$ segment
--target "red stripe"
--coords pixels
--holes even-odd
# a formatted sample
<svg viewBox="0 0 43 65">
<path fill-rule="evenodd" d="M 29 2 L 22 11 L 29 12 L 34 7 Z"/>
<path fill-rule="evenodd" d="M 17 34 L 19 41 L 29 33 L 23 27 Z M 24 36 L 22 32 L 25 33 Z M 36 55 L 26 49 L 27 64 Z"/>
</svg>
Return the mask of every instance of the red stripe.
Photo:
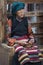
<svg viewBox="0 0 43 65">
<path fill-rule="evenodd" d="M 38 60 L 39 60 L 39 58 L 30 58 L 30 60 L 35 60 L 33 61 Z"/>
<path fill-rule="evenodd" d="M 38 52 L 29 52 L 25 51 L 29 54 L 38 54 Z"/>
<path fill-rule="evenodd" d="M 23 49 L 24 48 L 19 48 L 16 50 L 15 48 L 15 52 L 17 52 Z"/>
<path fill-rule="evenodd" d="M 34 50 L 39 49 L 34 46 L 30 48 L 28 47 L 27 46 L 26 50 Z"/>
</svg>

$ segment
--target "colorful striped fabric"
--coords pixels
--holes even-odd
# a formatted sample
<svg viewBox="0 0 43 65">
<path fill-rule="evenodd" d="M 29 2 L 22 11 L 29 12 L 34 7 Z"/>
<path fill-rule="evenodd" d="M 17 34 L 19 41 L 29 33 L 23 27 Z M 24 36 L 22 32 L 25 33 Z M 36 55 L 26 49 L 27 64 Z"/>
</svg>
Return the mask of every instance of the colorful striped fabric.
<svg viewBox="0 0 43 65">
<path fill-rule="evenodd" d="M 18 52 L 18 61 L 19 61 L 21 65 L 23 65 L 27 62 L 32 62 L 32 63 L 41 61 L 39 59 L 39 51 L 38 46 L 33 44 L 31 47 L 23 47 L 23 46 L 18 44 L 17 42 L 14 46 L 15 48 L 15 53 Z M 22 40 L 22 39 L 18 39 L 18 41 Z M 23 41 L 24 40 L 27 38 L 24 39 L 23 37 Z M 31 38 L 30 41 L 32 40 Z"/>
<path fill-rule="evenodd" d="M 26 48 L 26 52 L 27 52 L 29 56 L 28 56 L 30 60 L 28 61 L 31 62 L 39 62 L 40 60 L 39 61 L 39 56 L 40 50 L 39 52 L 38 46 L 36 46 L 34 45 L 33 47 L 29 48 L 30 47 Z"/>
<path fill-rule="evenodd" d="M 19 61 L 21 65 L 23 65 L 27 62 L 29 62 L 29 60 L 28 55 L 23 46 L 18 45 L 20 44 L 16 44 L 14 45 L 15 49 L 15 53 L 18 52 L 18 61 Z"/>
</svg>

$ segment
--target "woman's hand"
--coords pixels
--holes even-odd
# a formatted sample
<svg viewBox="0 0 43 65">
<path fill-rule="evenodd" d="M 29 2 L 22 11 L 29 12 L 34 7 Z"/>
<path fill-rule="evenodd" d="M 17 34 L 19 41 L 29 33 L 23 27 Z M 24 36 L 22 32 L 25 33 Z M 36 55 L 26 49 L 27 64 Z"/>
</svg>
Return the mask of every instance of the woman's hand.
<svg viewBox="0 0 43 65">
<path fill-rule="evenodd" d="M 32 47 L 33 46 L 33 42 L 31 40 L 27 42 L 26 47 Z"/>
<path fill-rule="evenodd" d="M 8 44 L 9 46 L 13 46 L 16 40 L 17 39 L 11 38 L 6 39 L 8 40 Z"/>
</svg>

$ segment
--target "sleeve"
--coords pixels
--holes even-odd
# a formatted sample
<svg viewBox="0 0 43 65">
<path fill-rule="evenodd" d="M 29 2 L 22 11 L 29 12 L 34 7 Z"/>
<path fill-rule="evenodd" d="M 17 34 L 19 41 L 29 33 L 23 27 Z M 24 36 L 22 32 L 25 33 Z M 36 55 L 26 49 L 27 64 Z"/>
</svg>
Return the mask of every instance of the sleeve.
<svg viewBox="0 0 43 65">
<path fill-rule="evenodd" d="M 11 29 L 12 23 L 11 19 L 8 19 L 7 22 L 7 37 L 10 37 L 11 33 Z"/>
<path fill-rule="evenodd" d="M 28 39 L 29 38 L 28 42 L 30 43 L 34 43 L 35 42 L 35 38 L 33 34 L 31 23 L 29 23 L 30 22 L 32 21 L 28 20 Z"/>
<path fill-rule="evenodd" d="M 29 19 L 27 19 L 28 23 L 28 32 L 29 36 L 31 34 L 33 34 L 31 23 L 31 20 Z"/>
</svg>

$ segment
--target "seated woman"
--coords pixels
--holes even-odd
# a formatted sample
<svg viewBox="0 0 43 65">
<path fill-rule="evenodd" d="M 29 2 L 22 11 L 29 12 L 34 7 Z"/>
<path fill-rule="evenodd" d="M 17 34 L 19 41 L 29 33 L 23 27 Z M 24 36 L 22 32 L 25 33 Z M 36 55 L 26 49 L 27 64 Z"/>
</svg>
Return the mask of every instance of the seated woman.
<svg viewBox="0 0 43 65">
<path fill-rule="evenodd" d="M 9 31 L 8 31 L 7 39 L 9 43 L 8 43 L 9 46 L 13 46 L 14 45 L 14 48 L 15 48 L 15 54 L 17 54 L 17 56 L 16 56 L 15 60 L 13 60 L 15 62 L 15 60 L 19 60 L 16 62 L 16 65 L 17 65 L 17 62 L 19 62 L 20 65 L 37 65 L 38 64 L 38 65 L 41 65 L 40 60 L 39 60 L 39 56 L 38 56 L 39 51 L 37 46 L 35 46 L 35 40 L 34 40 L 34 36 L 33 36 L 32 28 L 31 28 L 31 25 L 28 22 L 29 22 L 28 20 L 27 17 L 26 18 L 24 13 L 24 7 L 25 7 L 25 4 L 23 2 L 15 2 L 12 4 L 12 16 L 11 17 L 8 17 L 8 29 Z M 17 59 L 16 59 L 17 58 Z M 14 65 L 14 64 L 13 65 Z"/>
</svg>

